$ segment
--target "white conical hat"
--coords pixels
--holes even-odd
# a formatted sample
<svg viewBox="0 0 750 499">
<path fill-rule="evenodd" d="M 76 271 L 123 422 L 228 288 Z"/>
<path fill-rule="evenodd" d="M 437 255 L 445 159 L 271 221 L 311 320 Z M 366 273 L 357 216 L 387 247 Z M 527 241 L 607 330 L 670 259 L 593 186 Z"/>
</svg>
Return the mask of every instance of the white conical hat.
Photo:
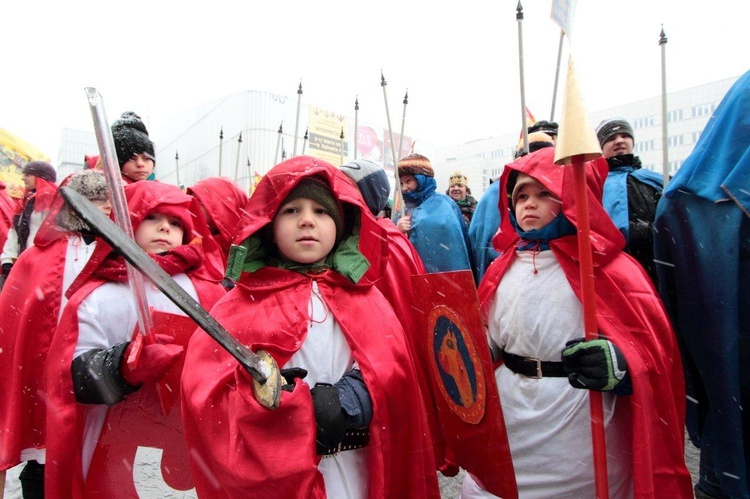
<svg viewBox="0 0 750 499">
<path fill-rule="evenodd" d="M 563 106 L 558 135 L 555 148 L 555 163 L 561 165 L 573 163 L 573 158 L 577 156 L 577 161 L 585 162 L 593 160 L 602 156 L 601 148 L 594 130 L 591 126 L 584 105 L 574 68 L 573 59 L 569 57 L 566 87 L 563 102 Z"/>
</svg>

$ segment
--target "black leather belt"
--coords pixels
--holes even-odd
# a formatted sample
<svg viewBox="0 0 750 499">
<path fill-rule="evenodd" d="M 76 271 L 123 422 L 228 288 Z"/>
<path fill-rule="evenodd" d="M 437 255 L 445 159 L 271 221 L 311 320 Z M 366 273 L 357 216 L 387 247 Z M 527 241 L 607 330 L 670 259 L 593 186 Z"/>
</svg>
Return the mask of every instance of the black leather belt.
<svg viewBox="0 0 750 499">
<path fill-rule="evenodd" d="M 358 430 L 347 430 L 341 442 L 335 447 L 327 450 L 321 455 L 324 457 L 332 457 L 344 451 L 352 450 L 362 448 L 368 445 L 370 441 L 370 435 L 369 428 Z"/>
<path fill-rule="evenodd" d="M 502 352 L 504 363 L 509 369 L 515 373 L 534 378 L 539 379 L 543 377 L 568 377 L 564 370 L 562 362 L 542 361 L 540 359 L 531 357 L 524 357 L 503 351 Z"/>
</svg>

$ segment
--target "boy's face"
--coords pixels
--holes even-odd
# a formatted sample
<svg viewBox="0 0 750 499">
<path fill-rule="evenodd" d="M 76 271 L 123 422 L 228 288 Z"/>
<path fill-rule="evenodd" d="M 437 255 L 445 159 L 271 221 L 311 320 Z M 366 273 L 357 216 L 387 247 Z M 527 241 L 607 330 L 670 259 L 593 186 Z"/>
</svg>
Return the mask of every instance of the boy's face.
<svg viewBox="0 0 750 499">
<path fill-rule="evenodd" d="M 627 134 L 617 134 L 613 136 L 606 142 L 602 146 L 602 153 L 605 158 L 609 158 L 617 155 L 630 154 L 633 152 L 634 144 L 633 138 Z"/>
<path fill-rule="evenodd" d="M 515 214 L 519 227 L 525 232 L 535 229 L 541 229 L 555 219 L 561 210 L 561 201 L 537 180 L 531 178 L 531 181 L 521 186 L 516 195 L 515 204 Z"/>
<path fill-rule="evenodd" d="M 402 192 L 410 192 L 415 191 L 418 187 L 418 181 L 414 176 L 410 175 L 402 175 L 400 179 L 401 188 Z"/>
<path fill-rule="evenodd" d="M 318 202 L 307 198 L 297 198 L 281 206 L 273 222 L 273 239 L 282 255 L 292 261 L 303 264 L 310 264 L 323 262 L 335 245 L 336 235 L 336 226 L 334 220 Z"/>
<path fill-rule="evenodd" d="M 145 154 L 138 154 L 129 159 L 121 168 L 122 174 L 134 181 L 145 180 L 150 176 L 154 169 L 154 161 Z"/>
<path fill-rule="evenodd" d="M 135 242 L 148 253 L 153 254 L 162 253 L 179 246 L 182 245 L 184 230 L 182 223 L 178 218 L 161 214 L 156 212 L 152 212 L 144 219 L 135 231 Z"/>
</svg>

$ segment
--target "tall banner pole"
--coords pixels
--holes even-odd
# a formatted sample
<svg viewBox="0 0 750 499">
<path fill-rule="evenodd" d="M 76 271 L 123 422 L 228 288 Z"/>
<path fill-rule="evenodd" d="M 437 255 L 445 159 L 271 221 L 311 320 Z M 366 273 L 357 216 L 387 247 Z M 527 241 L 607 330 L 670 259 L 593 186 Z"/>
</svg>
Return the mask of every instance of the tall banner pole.
<svg viewBox="0 0 750 499">
<path fill-rule="evenodd" d="M 662 25 L 659 43 L 661 50 L 661 72 L 662 94 L 662 150 L 663 172 L 663 188 L 666 188 L 669 181 L 669 166 L 668 151 L 669 147 L 668 140 L 667 98 L 666 77 L 666 49 L 667 39 Z"/>
<path fill-rule="evenodd" d="M 344 164 L 344 137 L 345 137 L 344 133 L 344 129 L 342 126 L 340 136 L 340 162 L 339 166 L 343 166 Z"/>
<path fill-rule="evenodd" d="M 301 79 L 299 85 L 297 92 L 298 96 L 297 107 L 296 119 L 294 136 L 293 155 L 294 156 L 298 155 L 297 154 L 298 134 L 300 119 L 301 97 L 303 93 Z"/>
<path fill-rule="evenodd" d="M 283 131 L 283 120 L 280 124 L 278 131 L 276 150 L 274 160 L 274 165 L 278 164 L 281 143 Z"/>
<path fill-rule="evenodd" d="M 550 117 L 550 121 L 554 121 L 554 116 L 556 105 L 556 99 L 559 80 L 563 44 L 565 32 L 561 29 L 559 41 L 558 54 L 557 59 L 556 68 L 552 98 Z"/>
<path fill-rule="evenodd" d="M 528 135 L 525 96 L 524 67 L 523 54 L 523 34 L 522 30 L 523 18 L 523 8 L 520 0 L 518 1 L 516 12 L 516 18 L 518 26 L 519 67 L 520 83 L 521 110 L 522 116 L 522 126 L 523 148 L 524 152 L 528 152 Z"/>
<path fill-rule="evenodd" d="M 405 124 L 406 110 L 408 103 L 408 88 L 403 99 L 403 109 L 401 129 L 400 136 L 399 140 L 398 153 L 399 158 L 403 154 L 402 152 L 404 131 L 405 129 Z"/>
<path fill-rule="evenodd" d="M 220 139 L 219 146 L 219 160 L 218 158 L 219 165 L 218 176 L 221 177 L 222 171 L 222 165 L 223 143 L 223 125 L 220 130 L 219 141 Z"/>
<path fill-rule="evenodd" d="M 242 139 L 242 132 L 240 132 L 239 135 L 237 147 L 237 151 L 235 167 L 235 174 L 234 178 L 235 184 L 238 180 L 240 158 Z"/>
<path fill-rule="evenodd" d="M 178 187 L 182 188 L 181 186 L 179 174 L 179 157 L 178 150 L 176 150 L 175 155 L 176 180 L 177 184 Z"/>
<path fill-rule="evenodd" d="M 602 156 L 598 141 L 584 108 L 571 56 L 569 60 L 566 88 L 563 105 L 563 111 L 558 138 L 555 149 L 555 164 L 566 165 L 573 170 L 575 194 L 575 210 L 578 229 L 578 242 L 581 288 L 581 299 L 584 318 L 585 340 L 598 339 L 598 329 L 596 319 L 596 298 L 594 284 L 594 275 L 586 178 L 586 163 Z M 600 499 L 608 499 L 608 483 L 602 393 L 594 390 L 588 390 L 589 395 L 596 497 Z"/>
<path fill-rule="evenodd" d="M 394 194 L 394 208 L 392 212 L 392 219 L 394 220 L 399 216 L 404 216 L 404 205 L 400 188 L 400 179 L 398 173 L 398 161 L 396 155 L 395 147 L 387 98 L 387 93 L 386 89 L 387 83 L 381 69 L 381 86 L 383 91 L 388 129 L 391 147 L 390 146 L 393 165 L 395 181 Z"/>
<path fill-rule="evenodd" d="M 353 159 L 356 160 L 358 159 L 358 119 L 359 107 L 358 96 L 355 96 L 354 117 L 354 133 L 353 144 L 354 150 L 353 155 Z"/>
</svg>

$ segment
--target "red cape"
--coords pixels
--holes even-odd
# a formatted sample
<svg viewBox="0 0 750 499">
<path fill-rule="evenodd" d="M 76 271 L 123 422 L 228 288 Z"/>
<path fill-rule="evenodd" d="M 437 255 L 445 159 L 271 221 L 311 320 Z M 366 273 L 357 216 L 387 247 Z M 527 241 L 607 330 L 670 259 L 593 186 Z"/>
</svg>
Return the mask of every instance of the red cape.
<svg viewBox="0 0 750 499">
<path fill-rule="evenodd" d="M 7 234 L 12 226 L 12 217 L 16 210 L 17 202 L 9 196 L 5 184 L 0 180 L 0 248 L 3 247 L 7 238 Z"/>
<path fill-rule="evenodd" d="M 231 244 L 238 230 L 238 223 L 244 212 L 248 197 L 237 184 L 226 178 L 220 177 L 211 177 L 198 182 L 187 190 L 187 193 L 197 198 L 199 202 L 210 215 L 218 233 L 211 233 L 215 240 L 221 249 L 224 257 L 223 262 L 225 268 Z"/>
<path fill-rule="evenodd" d="M 56 226 L 55 221 L 64 201 L 57 195 L 49 208 L 50 212 L 43 222 L 34 241 L 34 246 L 28 248 L 19 256 L 0 296 L 0 315 L 4 318 L 0 322 L 0 379 L 4 379 L 3 394 L 0 398 L 0 469 L 7 469 L 19 463 L 21 450 L 29 448 L 45 448 L 46 407 L 46 391 L 44 387 L 44 369 L 48 350 L 56 328 L 62 296 L 62 285 L 69 234 Z"/>
<path fill-rule="evenodd" d="M 250 378 L 232 357 L 197 335 L 190 340 L 182 383 L 184 425 L 189 448 L 193 450 L 192 467 L 198 492 L 207 497 L 246 497 L 259 494 L 280 497 L 324 497 L 323 479 L 317 468 L 320 458 L 315 452 L 315 419 L 308 384 L 299 382 L 292 393 L 283 392 L 280 408 L 270 412 L 254 400 Z M 332 269 L 316 277 L 321 295 L 342 330 L 359 365 L 372 400 L 374 414 L 370 425 L 371 443 L 366 447 L 370 497 L 439 497 L 428 424 L 407 339 L 390 305 L 366 277 L 355 284 Z M 283 366 L 300 347 L 308 331 L 308 307 L 311 290 L 310 276 L 270 266 L 251 273 L 244 273 L 236 288 L 215 306 L 211 313 L 237 338 L 254 350 L 265 349 Z M 328 164 L 303 156 L 281 163 L 265 176 L 248 204 L 248 214 L 238 241 L 252 234 L 272 220 L 279 205 L 301 177 L 316 174 L 326 176 L 337 198 L 359 212 L 361 225 L 359 249 L 373 265 L 383 262 L 385 236 L 346 177 Z"/>
<path fill-rule="evenodd" d="M 597 323 L 602 336 L 612 340 L 622 351 L 626 359 L 633 386 L 633 395 L 619 397 L 616 418 L 623 418 L 631 424 L 633 437 L 632 457 L 635 497 L 693 497 L 691 478 L 684 461 L 684 430 L 685 394 L 681 360 L 673 332 L 663 306 L 645 272 L 631 257 L 623 252 L 624 239 L 601 206 L 601 188 L 608 168 L 605 160 L 601 159 L 586 165 L 596 299 Z M 508 213 L 507 181 L 511 171 L 516 170 L 536 178 L 562 200 L 563 213 L 576 226 L 573 173 L 571 168 L 553 165 L 554 148 L 547 148 L 526 156 L 507 166 L 501 178 L 500 213 Z M 516 257 L 515 244 L 520 239 L 507 216 L 502 216 L 500 230 L 493 240 L 494 248 L 503 253 L 489 268 L 478 289 L 481 304 L 485 315 L 505 272 Z M 566 236 L 550 241 L 550 246 L 577 296 L 581 297 L 577 236 Z"/>
<path fill-rule="evenodd" d="M 87 489 L 83 479 L 82 468 L 83 425 L 85 416 L 85 406 L 76 402 L 72 386 L 71 366 L 79 332 L 77 315 L 80 302 L 105 281 L 92 280 L 86 283 L 69 301 L 51 344 L 45 374 L 46 389 L 48 398 L 47 427 L 56 429 L 47 435 L 47 451 L 45 471 L 45 497 L 51 498 L 76 497 L 84 497 Z M 211 307 L 225 292 L 219 284 L 190 277 L 198 295 L 200 303 L 205 307 Z M 155 406 L 158 402 L 151 386 L 146 386 L 134 394 L 141 404 L 150 401 Z M 96 463 L 92 462 L 90 473 L 94 473 L 94 469 L 111 467 L 117 472 L 118 463 Z M 128 484 L 121 484 L 122 497 L 130 497 L 124 493 L 129 489 Z M 143 428 L 143 435 L 152 435 L 154 428 Z M 117 410 L 119 405 L 128 402 L 128 398 L 109 409 Z M 154 414 L 159 411 L 158 407 L 152 407 Z M 130 417 L 137 417 L 141 414 L 131 414 Z M 164 456 L 168 459 L 175 459 L 174 456 Z M 173 387 L 176 394 L 180 387 Z M 199 332 L 198 336 L 208 336 Z M 157 440 L 152 443 L 157 447 Z"/>
</svg>

